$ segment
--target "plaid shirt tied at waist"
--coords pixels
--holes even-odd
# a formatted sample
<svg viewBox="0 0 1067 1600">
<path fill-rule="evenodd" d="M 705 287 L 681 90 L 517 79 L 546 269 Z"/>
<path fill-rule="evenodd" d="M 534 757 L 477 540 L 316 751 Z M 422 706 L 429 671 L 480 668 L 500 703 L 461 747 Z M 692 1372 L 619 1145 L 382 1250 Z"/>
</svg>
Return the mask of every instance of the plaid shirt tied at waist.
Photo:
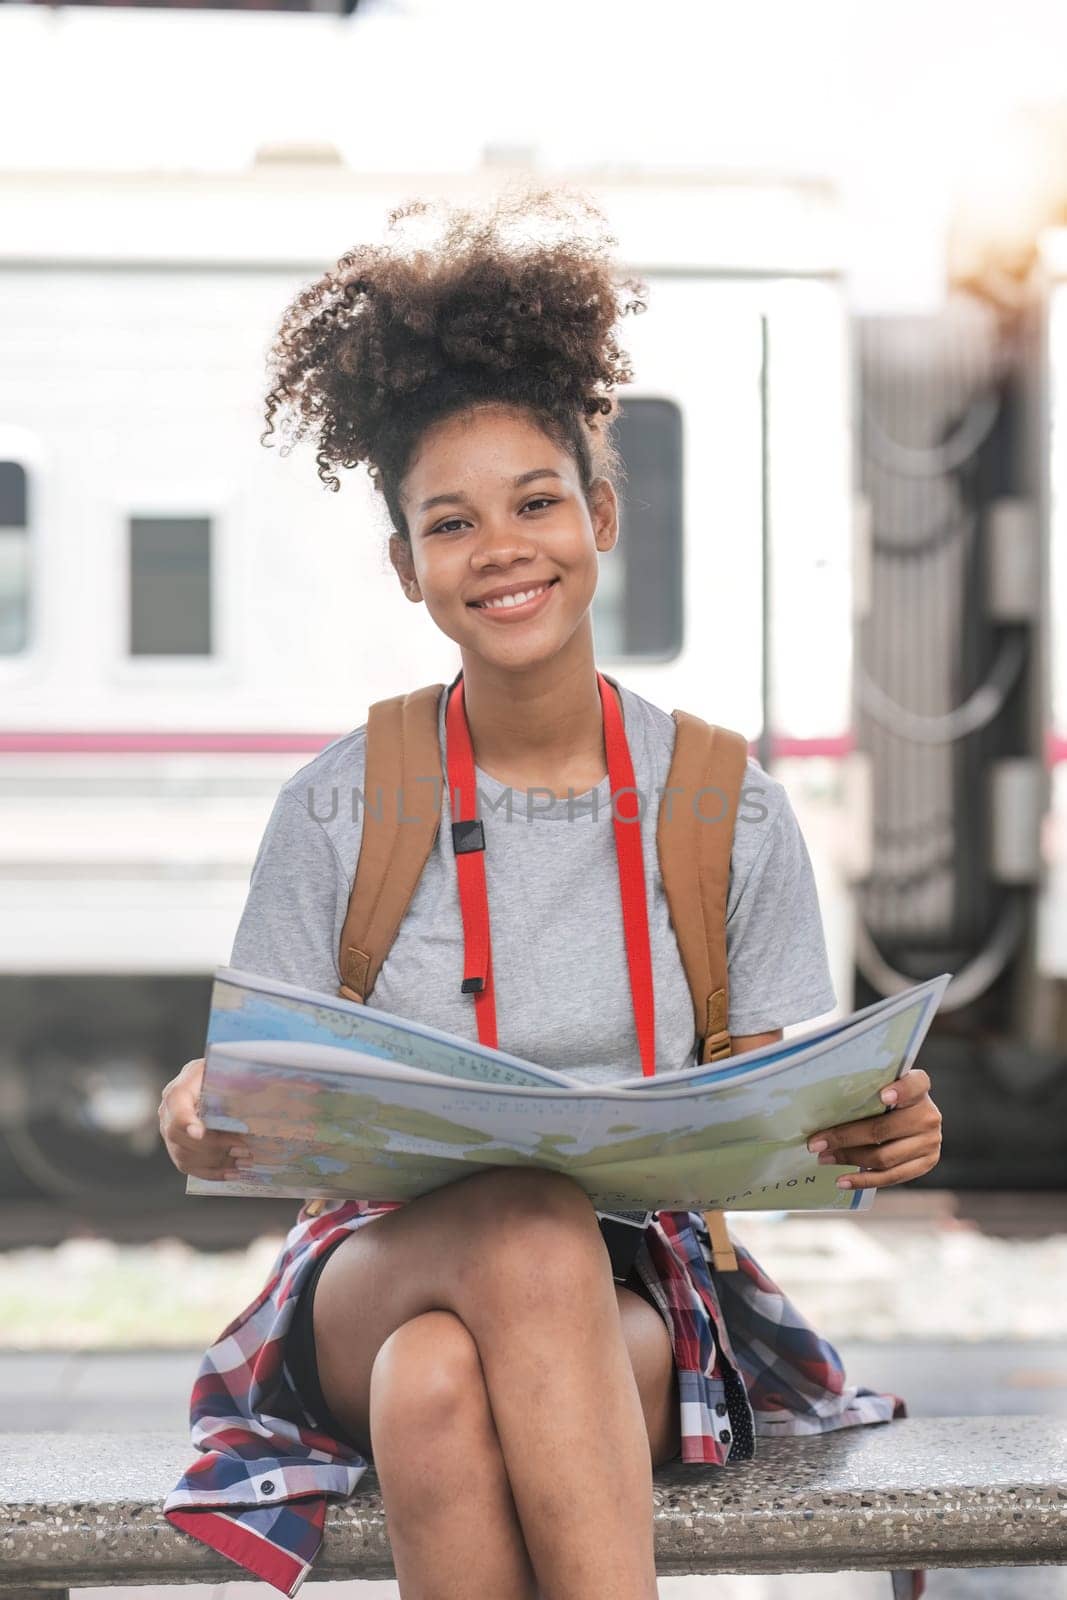
<svg viewBox="0 0 1067 1600">
<path fill-rule="evenodd" d="M 333 1201 L 317 1216 L 302 1208 L 259 1295 L 226 1327 L 203 1356 L 190 1401 L 191 1442 L 200 1452 L 163 1503 L 169 1522 L 291 1597 L 310 1572 L 321 1545 L 327 1495 L 351 1496 L 369 1463 L 349 1446 L 318 1430 L 303 1407 L 284 1364 L 284 1345 L 297 1297 L 317 1257 L 341 1234 L 369 1224 L 396 1205 L 361 1201 Z M 734 1240 L 739 1271 L 719 1274 L 712 1268 L 706 1228 L 697 1212 L 658 1212 L 647 1229 L 635 1264 L 670 1329 L 679 1385 L 682 1463 L 717 1465 L 753 1457 L 756 1435 L 805 1434 L 892 1420 L 907 1413 L 900 1397 L 846 1384 L 838 1352 L 809 1325 L 746 1249 Z M 914 1600 L 923 1592 L 922 1574 L 915 1573 L 907 1597 Z"/>
</svg>

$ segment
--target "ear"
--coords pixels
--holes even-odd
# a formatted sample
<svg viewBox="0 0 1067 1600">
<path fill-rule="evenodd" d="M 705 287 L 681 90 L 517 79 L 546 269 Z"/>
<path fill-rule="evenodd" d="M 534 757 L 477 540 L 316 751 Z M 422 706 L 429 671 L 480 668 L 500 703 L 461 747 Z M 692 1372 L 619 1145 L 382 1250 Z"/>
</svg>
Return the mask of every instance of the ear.
<svg viewBox="0 0 1067 1600">
<path fill-rule="evenodd" d="M 590 493 L 590 511 L 597 550 L 603 553 L 610 551 L 617 543 L 619 532 L 619 512 L 617 495 L 609 479 L 601 477 L 594 480 Z"/>
<path fill-rule="evenodd" d="M 407 597 L 414 602 L 420 601 L 422 597 L 416 576 L 409 543 L 394 533 L 389 540 L 389 552 L 391 561 L 396 571 L 402 588 Z"/>
</svg>

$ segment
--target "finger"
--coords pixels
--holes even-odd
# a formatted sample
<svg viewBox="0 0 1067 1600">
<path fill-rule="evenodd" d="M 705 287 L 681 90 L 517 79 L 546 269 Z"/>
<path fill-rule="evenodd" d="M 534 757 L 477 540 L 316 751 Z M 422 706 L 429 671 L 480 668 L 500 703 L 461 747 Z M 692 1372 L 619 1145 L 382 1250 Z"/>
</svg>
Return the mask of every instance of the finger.
<svg viewBox="0 0 1067 1600">
<path fill-rule="evenodd" d="M 817 1154 L 823 1147 L 834 1151 L 846 1145 L 881 1144 L 893 1139 L 939 1128 L 941 1124 L 941 1114 L 927 1095 L 918 1104 L 886 1110 L 852 1123 L 841 1124 L 808 1137 L 808 1148 Z"/>
<path fill-rule="evenodd" d="M 162 1104 L 164 1108 L 164 1115 L 171 1128 L 180 1128 L 194 1139 L 202 1139 L 207 1131 L 198 1113 L 197 1104 L 198 1095 L 191 1084 L 178 1080 L 169 1094 L 165 1094 Z"/>
<path fill-rule="evenodd" d="M 809 1148 L 822 1140 L 826 1140 L 829 1154 L 838 1153 L 844 1149 L 860 1146 L 880 1146 L 900 1139 L 934 1134 L 940 1127 L 940 1116 L 930 1102 L 924 1101 L 921 1105 L 887 1111 L 862 1122 L 838 1127 L 809 1141 Z"/>
<path fill-rule="evenodd" d="M 230 1178 L 244 1177 L 252 1165 L 251 1161 L 239 1161 L 225 1154 L 219 1163 L 211 1165 L 205 1163 L 201 1160 L 187 1159 L 171 1151 L 171 1158 L 176 1168 L 186 1176 L 214 1182 Z"/>
<path fill-rule="evenodd" d="M 160 1122 L 161 1133 L 173 1159 L 176 1152 L 180 1155 L 183 1168 L 192 1163 L 202 1164 L 213 1169 L 219 1166 L 229 1152 L 245 1158 L 250 1155 L 246 1140 L 234 1130 L 209 1130 L 201 1119 L 188 1110 L 188 1096 L 184 1099 L 179 1095 L 176 1102 L 166 1104 Z"/>
<path fill-rule="evenodd" d="M 930 1140 L 929 1135 L 924 1134 L 909 1138 L 894 1140 L 879 1146 L 854 1146 L 827 1153 L 830 1158 L 820 1157 L 820 1165 L 852 1165 L 879 1170 L 886 1170 L 936 1151 L 938 1142 Z"/>
<path fill-rule="evenodd" d="M 928 1157 L 910 1162 L 902 1167 L 896 1167 L 887 1172 L 868 1171 L 841 1177 L 837 1181 L 837 1186 L 843 1189 L 878 1188 L 904 1182 L 924 1174 L 932 1169 L 936 1164 L 936 1160 Z"/>
<path fill-rule="evenodd" d="M 231 1130 L 209 1130 L 202 1141 L 194 1141 L 178 1136 L 174 1141 L 185 1156 L 206 1166 L 217 1167 L 232 1158 L 251 1159 L 251 1152 L 245 1140 Z"/>
<path fill-rule="evenodd" d="M 894 1124 L 886 1124 L 885 1119 L 891 1115 L 895 1117 L 903 1110 L 913 1110 L 921 1103 L 926 1110 L 939 1116 L 928 1096 L 929 1077 L 921 1068 L 915 1069 L 882 1091 L 882 1095 L 897 1093 L 900 1098 L 895 1108 L 890 1108 L 855 1122 L 836 1125 L 830 1128 L 817 1131 L 808 1136 L 808 1148 L 817 1153 L 816 1147 L 835 1147 L 843 1142 L 860 1143 L 878 1143 L 896 1135 L 893 1131 Z"/>
<path fill-rule="evenodd" d="M 884 1103 L 900 1107 L 912 1105 L 923 1099 L 931 1087 L 931 1080 L 924 1069 L 916 1067 L 896 1080 L 881 1091 L 880 1096 Z"/>
<path fill-rule="evenodd" d="M 218 1179 L 231 1170 L 251 1165 L 251 1157 L 245 1148 L 232 1144 L 233 1134 L 219 1133 L 206 1149 L 201 1144 L 181 1146 L 173 1141 L 168 1142 L 167 1148 L 172 1161 L 179 1170 L 189 1175 L 204 1178 Z"/>
<path fill-rule="evenodd" d="M 895 1136 L 893 1118 L 899 1118 L 901 1112 L 887 1110 L 855 1122 L 837 1125 L 810 1135 L 807 1142 L 809 1150 L 816 1154 L 825 1150 L 835 1151 L 846 1145 L 868 1145 L 880 1143 Z"/>
<path fill-rule="evenodd" d="M 223 1182 L 246 1179 L 248 1175 L 246 1170 L 235 1166 L 231 1164 L 221 1169 L 206 1171 L 190 1170 L 184 1175 L 210 1182 Z"/>
</svg>

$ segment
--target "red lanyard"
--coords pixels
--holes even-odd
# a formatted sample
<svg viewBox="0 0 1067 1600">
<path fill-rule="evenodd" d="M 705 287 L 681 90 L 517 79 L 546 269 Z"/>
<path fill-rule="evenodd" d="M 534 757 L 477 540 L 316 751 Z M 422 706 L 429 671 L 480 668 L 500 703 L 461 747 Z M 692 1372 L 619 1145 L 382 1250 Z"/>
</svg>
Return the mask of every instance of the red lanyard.
<svg viewBox="0 0 1067 1600">
<path fill-rule="evenodd" d="M 492 1047 L 498 1045 L 488 903 L 484 862 L 485 839 L 482 821 L 476 815 L 476 783 L 473 753 L 465 707 L 462 673 L 450 690 L 446 710 L 446 736 L 449 800 L 464 936 L 464 974 L 461 991 L 473 995 L 479 1041 Z M 597 671 L 597 682 L 601 699 L 623 917 L 624 934 L 642 1072 L 647 1077 L 655 1072 L 655 1035 L 654 998 L 638 795 L 620 708 L 608 680 Z"/>
</svg>

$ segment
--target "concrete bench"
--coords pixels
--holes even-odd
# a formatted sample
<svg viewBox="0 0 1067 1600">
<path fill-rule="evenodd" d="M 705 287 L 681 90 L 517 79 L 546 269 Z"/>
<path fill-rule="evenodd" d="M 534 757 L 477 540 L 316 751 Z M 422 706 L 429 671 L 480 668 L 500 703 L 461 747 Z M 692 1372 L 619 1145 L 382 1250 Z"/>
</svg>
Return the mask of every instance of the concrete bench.
<svg viewBox="0 0 1067 1600">
<path fill-rule="evenodd" d="M 1025 1416 L 906 1420 L 802 1438 L 759 1439 L 757 1460 L 724 1469 L 672 1465 L 655 1473 L 656 1566 L 661 1575 L 838 1571 L 1067 1564 L 1067 1419 Z M 191 1458 L 188 1442 L 171 1434 L 43 1434 L 0 1434 L 0 1592 L 63 1595 L 69 1587 L 223 1582 L 247 1577 L 240 1568 L 167 1524 L 160 1503 Z M 376 1476 L 368 1472 L 349 1501 L 328 1501 L 324 1544 L 311 1579 L 391 1578 L 393 1570 Z"/>
</svg>

